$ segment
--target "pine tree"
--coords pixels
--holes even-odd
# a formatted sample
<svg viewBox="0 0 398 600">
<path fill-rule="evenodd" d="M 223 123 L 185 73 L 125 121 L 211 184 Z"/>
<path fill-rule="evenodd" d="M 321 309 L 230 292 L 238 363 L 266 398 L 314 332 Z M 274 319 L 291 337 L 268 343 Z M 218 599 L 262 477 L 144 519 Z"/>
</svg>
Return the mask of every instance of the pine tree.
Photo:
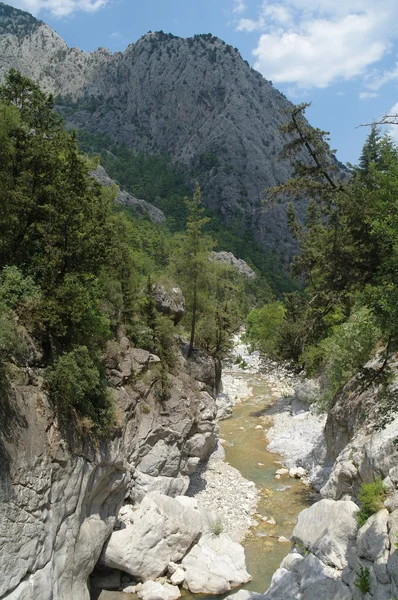
<svg viewBox="0 0 398 600">
<path fill-rule="evenodd" d="M 185 232 L 180 249 L 176 258 L 176 270 L 184 289 L 188 313 L 190 318 L 190 338 L 188 350 L 188 357 L 192 356 L 195 340 L 195 332 L 200 310 L 203 303 L 204 293 L 207 287 L 207 278 L 210 268 L 208 257 L 214 243 L 211 239 L 203 233 L 203 227 L 209 222 L 209 218 L 203 216 L 205 210 L 201 204 L 200 184 L 196 183 L 196 189 L 192 200 L 185 198 L 188 214 Z"/>
</svg>

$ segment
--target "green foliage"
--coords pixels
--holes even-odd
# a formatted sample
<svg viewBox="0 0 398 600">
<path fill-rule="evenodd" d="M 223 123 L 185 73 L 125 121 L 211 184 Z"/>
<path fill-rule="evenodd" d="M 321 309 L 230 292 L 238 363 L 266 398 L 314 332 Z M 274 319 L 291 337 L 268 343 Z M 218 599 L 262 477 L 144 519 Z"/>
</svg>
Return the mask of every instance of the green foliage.
<svg viewBox="0 0 398 600">
<path fill-rule="evenodd" d="M 84 131 L 79 131 L 78 136 L 81 149 L 90 154 L 99 154 L 101 163 L 109 174 L 113 178 L 125 189 L 134 196 L 146 200 L 162 210 L 167 218 L 167 226 L 171 232 L 183 232 L 189 211 L 183 198 L 191 196 L 191 190 L 186 181 L 192 180 L 192 174 L 186 172 L 180 167 L 172 163 L 170 158 L 165 155 L 150 155 L 141 153 L 137 154 L 125 146 L 120 146 L 114 143 L 111 138 L 103 134 L 90 134 Z M 215 249 L 229 251 L 243 259 L 259 273 L 257 279 L 247 283 L 247 294 L 262 302 L 268 301 L 274 293 L 291 292 L 297 285 L 287 276 L 279 258 L 273 254 L 265 254 L 263 249 L 255 242 L 250 223 L 245 223 L 242 229 L 242 218 L 236 218 L 227 225 L 218 215 L 205 210 L 204 215 L 211 218 L 204 226 L 203 230 L 215 240 Z M 208 170 L 219 165 L 219 158 L 212 152 L 202 155 L 199 161 L 199 170 Z M 161 242 L 164 251 L 160 263 L 158 258 L 157 264 L 165 264 L 167 248 L 172 242 L 164 229 L 157 228 L 159 236 L 163 238 Z M 143 235 L 142 239 L 152 240 L 153 225 L 146 223 L 147 236 Z M 135 220 L 135 227 L 141 229 L 146 226 Z"/>
<path fill-rule="evenodd" d="M 280 338 L 290 342 L 279 347 L 290 348 L 290 357 L 305 365 L 309 374 L 324 373 L 328 388 L 324 396 L 324 406 L 330 406 L 336 393 L 373 353 L 377 341 L 384 342 L 386 360 L 398 346 L 398 283 L 397 279 L 398 259 L 398 152 L 391 138 L 380 135 L 380 131 L 374 126 L 365 144 L 358 167 L 353 167 L 349 178 L 347 173 L 336 176 L 338 164 L 328 150 L 326 134 L 311 128 L 304 118 L 305 104 L 289 110 L 289 119 L 283 130 L 291 136 L 285 147 L 284 156 L 291 158 L 297 178 L 271 191 L 271 198 L 285 192 L 293 198 L 288 213 L 290 228 L 299 241 L 301 250 L 295 260 L 293 272 L 304 279 L 306 287 L 299 303 L 294 301 L 293 312 L 289 303 L 289 295 L 284 296 L 287 315 L 280 332 Z M 304 196 L 310 199 L 304 221 L 298 221 L 293 201 Z M 380 423 L 386 409 L 380 405 Z M 308 159 L 303 161 L 304 151 Z"/>
<path fill-rule="evenodd" d="M 14 314 L 3 304 L 0 303 L 0 367 L 13 356 L 17 356 L 22 352 L 23 348 L 21 337 L 19 333 Z"/>
<path fill-rule="evenodd" d="M 172 368 L 175 362 L 174 345 L 174 325 L 170 319 L 160 314 L 156 308 L 156 303 L 153 296 L 153 286 L 151 277 L 148 275 L 145 293 L 141 300 L 141 308 L 142 322 L 140 330 L 137 337 L 138 345 L 160 357 L 162 361 L 162 370 L 160 380 L 161 380 L 162 396 L 166 396 L 167 380 L 167 374 L 165 368 L 165 364 Z"/>
<path fill-rule="evenodd" d="M 243 321 L 245 310 L 244 300 L 245 290 L 243 277 L 234 269 L 230 266 L 214 262 L 208 262 L 207 269 L 207 287 L 203 299 L 203 305 L 197 328 L 197 341 L 199 346 L 204 349 L 215 359 L 221 361 L 232 347 L 232 335 L 238 331 Z"/>
<path fill-rule="evenodd" d="M 369 517 L 383 508 L 383 503 L 386 497 L 387 490 L 382 481 L 381 478 L 377 478 L 374 482 L 369 484 L 363 483 L 358 497 L 360 504 L 360 509 L 357 514 L 357 519 L 359 527 L 362 527 L 366 522 Z"/>
<path fill-rule="evenodd" d="M 204 291 L 207 286 L 207 277 L 210 267 L 208 257 L 214 243 L 211 238 L 203 234 L 203 228 L 209 219 L 204 216 L 204 210 L 201 204 L 200 188 L 197 183 L 193 200 L 185 199 L 188 212 L 185 233 L 181 240 L 181 244 L 174 258 L 174 262 L 177 276 L 182 285 L 186 303 L 186 309 L 190 322 L 190 340 L 188 352 L 188 356 L 191 355 L 194 347 L 196 326 L 200 312 L 205 301 Z"/>
<path fill-rule="evenodd" d="M 370 590 L 370 571 L 368 567 L 364 568 L 361 564 L 360 569 L 360 573 L 357 579 L 355 580 L 354 585 L 364 594 L 368 593 Z"/>
<path fill-rule="evenodd" d="M 90 419 L 98 432 L 105 432 L 113 417 L 113 410 L 111 397 L 106 385 L 105 377 L 92 359 L 86 346 L 78 346 L 59 357 L 52 367 L 48 367 L 46 371 L 46 380 L 53 400 L 61 411 L 67 414 L 70 409 L 75 409 L 80 417 L 86 417 Z"/>
<path fill-rule="evenodd" d="M 220 536 L 224 531 L 224 525 L 222 520 L 221 517 L 215 517 L 215 518 L 209 521 L 209 528 L 211 532 L 214 536 Z"/>
<path fill-rule="evenodd" d="M 322 340 L 317 346 L 310 346 L 305 349 L 301 359 L 306 368 L 308 373 L 315 373 L 322 369 L 326 382 L 326 390 L 323 395 L 321 401 L 323 408 L 328 408 L 332 405 L 335 395 L 362 366 L 370 357 L 380 336 L 380 331 L 376 325 L 374 317 L 369 308 L 363 306 L 351 314 L 348 320 L 332 328 L 330 335 Z"/>
<path fill-rule="evenodd" d="M 5 266 L 1 272 L 0 277 L 0 303 L 12 309 L 16 309 L 22 305 L 26 304 L 31 301 L 33 301 L 39 297 L 40 291 L 38 287 L 31 276 L 24 276 L 20 269 L 19 269 L 14 265 L 9 266 Z"/>
<path fill-rule="evenodd" d="M 286 311 L 284 305 L 280 302 L 275 301 L 265 305 L 259 309 L 253 309 L 248 315 L 246 323 L 247 329 L 247 339 L 252 345 L 258 348 L 263 352 L 270 355 L 275 355 L 277 351 L 281 327 L 285 319 Z"/>
</svg>

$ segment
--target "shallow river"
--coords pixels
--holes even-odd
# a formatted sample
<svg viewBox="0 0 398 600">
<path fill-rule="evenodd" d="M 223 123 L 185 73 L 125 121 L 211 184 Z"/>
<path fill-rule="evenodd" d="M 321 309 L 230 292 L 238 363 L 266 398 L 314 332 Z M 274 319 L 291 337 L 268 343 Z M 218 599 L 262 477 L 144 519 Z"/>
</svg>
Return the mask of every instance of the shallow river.
<svg viewBox="0 0 398 600">
<path fill-rule="evenodd" d="M 265 376 L 258 374 L 244 374 L 240 371 L 236 375 L 244 378 L 253 390 L 252 396 L 234 407 L 232 418 L 220 422 L 220 435 L 225 441 L 226 460 L 234 467 L 240 471 L 245 478 L 254 482 L 260 494 L 260 500 L 257 510 L 258 514 L 276 520 L 276 525 L 271 525 L 262 521 L 259 517 L 254 517 L 258 524 L 250 530 L 243 543 L 245 548 L 247 569 L 252 576 L 252 581 L 242 587 L 262 593 L 268 588 L 273 574 L 290 549 L 290 543 L 279 542 L 278 537 L 290 538 L 298 513 L 309 505 L 308 490 L 297 480 L 282 476 L 279 480 L 275 478 L 275 471 L 281 466 L 283 458 L 267 451 L 264 430 L 271 425 L 271 419 L 269 415 L 272 404 L 270 387 Z M 104 591 L 99 595 L 92 597 L 101 600 L 127 600 L 134 596 L 119 593 Z M 188 600 L 196 597 L 182 590 L 183 598 Z M 197 599 L 204 600 L 216 597 L 199 595 Z M 257 425 L 262 425 L 263 429 L 256 429 Z"/>
</svg>

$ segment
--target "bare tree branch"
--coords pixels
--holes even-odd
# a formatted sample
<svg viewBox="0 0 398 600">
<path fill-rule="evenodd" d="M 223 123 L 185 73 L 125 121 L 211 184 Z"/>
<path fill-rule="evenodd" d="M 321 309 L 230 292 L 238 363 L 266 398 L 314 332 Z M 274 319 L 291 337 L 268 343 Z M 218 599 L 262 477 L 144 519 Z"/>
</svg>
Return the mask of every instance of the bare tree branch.
<svg viewBox="0 0 398 600">
<path fill-rule="evenodd" d="M 382 117 L 380 121 L 377 121 L 369 123 L 361 124 L 355 127 L 357 128 L 361 127 L 365 127 L 375 125 L 398 125 L 398 114 L 391 115 L 387 114 Z"/>
</svg>

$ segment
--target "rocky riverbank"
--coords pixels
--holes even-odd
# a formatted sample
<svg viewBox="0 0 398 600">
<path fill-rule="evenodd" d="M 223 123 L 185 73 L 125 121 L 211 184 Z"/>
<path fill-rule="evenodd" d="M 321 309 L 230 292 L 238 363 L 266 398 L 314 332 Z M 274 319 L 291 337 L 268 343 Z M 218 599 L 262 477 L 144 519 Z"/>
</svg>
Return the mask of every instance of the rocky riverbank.
<svg viewBox="0 0 398 600">
<path fill-rule="evenodd" d="M 383 397 L 396 397 L 398 386 L 398 363 L 392 358 L 390 382 L 385 390 L 376 377 L 371 378 L 371 385 L 363 385 L 363 375 L 359 374 L 350 381 L 338 397 L 324 424 L 324 420 L 301 405 L 300 390 L 314 386 L 305 382 L 298 386 L 292 402 L 281 400 L 273 407 L 277 413 L 273 426 L 268 433 L 271 447 L 284 451 L 286 466 L 295 465 L 292 470 L 288 468 L 277 471 L 281 478 L 291 475 L 300 468 L 299 476 L 314 481 L 320 489 L 320 500 L 301 512 L 291 538 L 293 548 L 273 576 L 269 589 L 264 593 L 241 591 L 233 596 L 234 600 L 315 600 L 320 597 L 336 600 L 390 600 L 398 597 L 398 552 L 396 547 L 398 530 L 398 415 L 391 412 L 389 424 L 383 430 L 374 425 L 379 421 Z M 362 485 L 373 482 L 378 478 L 382 480 L 385 496 L 375 503 L 374 512 L 364 523 L 358 521 L 358 496 Z M 376 360 L 366 365 L 368 371 L 377 373 L 380 363 Z M 296 445 L 298 455 L 294 458 L 292 451 Z"/>
</svg>

